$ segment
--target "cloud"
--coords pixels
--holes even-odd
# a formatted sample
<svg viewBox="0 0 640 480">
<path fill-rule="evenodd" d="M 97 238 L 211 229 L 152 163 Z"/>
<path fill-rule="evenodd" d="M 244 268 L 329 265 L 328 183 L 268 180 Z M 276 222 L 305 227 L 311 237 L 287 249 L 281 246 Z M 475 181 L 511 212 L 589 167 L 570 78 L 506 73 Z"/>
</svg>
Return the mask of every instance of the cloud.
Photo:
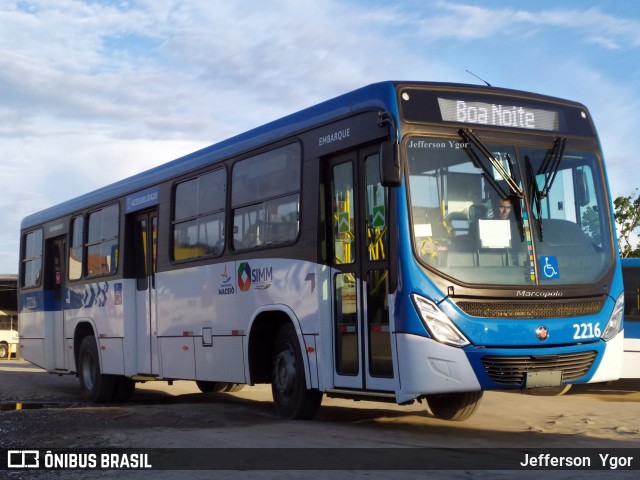
<svg viewBox="0 0 640 480">
<path fill-rule="evenodd" d="M 624 187 L 630 181 L 623 168 L 635 150 L 624 142 L 640 128 L 636 117 L 638 93 L 626 77 L 634 78 L 633 65 L 626 66 L 628 76 L 614 76 L 605 68 L 612 55 L 621 65 L 640 44 L 640 26 L 634 17 L 608 14 L 598 9 L 523 7 L 491 8 L 460 1 L 349 2 L 302 0 L 219 2 L 165 0 L 22 0 L 0 4 L 0 157 L 0 175 L 9 188 L 0 201 L 5 228 L 0 255 L 0 272 L 16 270 L 18 220 L 24 215 L 127 176 L 365 84 L 385 79 L 477 82 L 465 72 L 467 68 L 495 84 L 583 100 L 595 115 L 607 157 L 612 159 L 611 180 Z M 565 40 L 562 50 L 555 49 L 558 38 Z M 623 114 L 627 122 L 614 123 Z"/>
<path fill-rule="evenodd" d="M 452 39 L 469 42 L 485 39 L 496 39 L 499 43 L 507 40 L 516 44 L 521 40 L 530 38 L 544 29 L 556 30 L 549 38 L 556 38 L 559 29 L 575 34 L 580 43 L 596 44 L 606 49 L 635 48 L 640 47 L 640 21 L 603 13 L 599 8 L 568 9 L 560 5 L 552 9 L 540 10 L 517 8 L 499 8 L 483 7 L 462 3 L 437 1 L 433 3 L 432 13 L 417 17 L 414 26 L 423 38 L 430 42 L 444 41 Z"/>
</svg>

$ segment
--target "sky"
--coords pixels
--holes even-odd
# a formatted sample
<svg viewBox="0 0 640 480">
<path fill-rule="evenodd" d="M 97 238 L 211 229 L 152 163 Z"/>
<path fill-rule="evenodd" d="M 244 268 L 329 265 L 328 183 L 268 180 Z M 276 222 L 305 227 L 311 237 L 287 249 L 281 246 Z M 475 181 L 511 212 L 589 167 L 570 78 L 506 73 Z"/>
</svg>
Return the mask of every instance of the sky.
<svg viewBox="0 0 640 480">
<path fill-rule="evenodd" d="M 589 108 L 602 142 L 613 198 L 634 193 L 640 177 L 634 164 L 640 121 L 640 3 L 636 0 L 394 0 L 241 0 L 209 1 L 195 0 L 0 0 L 0 275 L 18 272 L 19 225 L 24 216 L 158 165 L 306 107 L 370 83 L 385 80 L 416 80 L 480 84 L 467 70 L 496 86 L 531 91 L 582 102 Z"/>
</svg>

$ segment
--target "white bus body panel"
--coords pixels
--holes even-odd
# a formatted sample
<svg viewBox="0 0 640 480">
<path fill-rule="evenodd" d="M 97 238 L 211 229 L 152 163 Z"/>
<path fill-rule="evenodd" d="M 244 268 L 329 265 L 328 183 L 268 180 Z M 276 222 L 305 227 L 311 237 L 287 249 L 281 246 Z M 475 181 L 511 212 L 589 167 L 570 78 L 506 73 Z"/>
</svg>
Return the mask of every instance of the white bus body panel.
<svg viewBox="0 0 640 480">
<path fill-rule="evenodd" d="M 214 381 L 234 383 L 245 383 L 248 376 L 245 367 L 245 362 L 231 362 L 227 359 L 236 357 L 238 352 L 243 352 L 245 349 L 244 345 L 246 337 L 240 336 L 228 336 L 226 337 L 214 337 L 205 345 L 204 339 L 195 338 L 195 361 L 196 365 L 195 376 L 198 380 L 209 381 Z"/>
<path fill-rule="evenodd" d="M 593 376 L 588 383 L 597 383 L 618 380 L 621 376 L 622 372 L 623 354 L 624 331 L 620 331 L 617 335 L 606 343 L 604 354 L 598 368 Z"/>
<path fill-rule="evenodd" d="M 622 378 L 640 378 L 640 339 L 636 338 L 624 338 L 624 363 L 622 375 Z"/>
<path fill-rule="evenodd" d="M 40 311 L 31 311 L 20 314 L 20 352 L 22 357 L 41 368 L 48 369 L 45 352 L 44 312 Z"/>
<path fill-rule="evenodd" d="M 156 275 L 157 302 L 157 330 L 162 377 L 249 383 L 248 360 L 248 337 L 253 321 L 261 311 L 276 310 L 286 313 L 294 323 L 304 351 L 306 342 L 319 333 L 318 298 L 321 270 L 314 263 L 281 259 L 252 259 L 245 261 L 235 261 L 165 272 Z M 308 355 L 303 355 L 310 385 L 318 385 L 316 365 L 310 366 Z"/>
<path fill-rule="evenodd" d="M 395 339 L 398 362 L 398 372 L 400 389 L 397 393 L 397 402 L 402 403 L 415 398 L 420 395 L 429 394 L 476 391 L 481 389 L 478 381 L 465 353 L 462 349 L 445 345 L 425 337 L 401 333 L 395 333 Z"/>
</svg>

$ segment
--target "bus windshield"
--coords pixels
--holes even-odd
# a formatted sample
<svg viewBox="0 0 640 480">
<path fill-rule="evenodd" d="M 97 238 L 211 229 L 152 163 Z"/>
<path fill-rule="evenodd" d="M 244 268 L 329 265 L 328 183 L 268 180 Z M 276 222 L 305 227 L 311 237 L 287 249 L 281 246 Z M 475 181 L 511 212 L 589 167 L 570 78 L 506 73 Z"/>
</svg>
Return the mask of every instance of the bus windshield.
<svg viewBox="0 0 640 480">
<path fill-rule="evenodd" d="M 492 285 L 559 285 L 592 283 L 602 276 L 613 261 L 613 246 L 609 240 L 610 220 L 601 170 L 596 152 L 572 147 L 565 139 L 550 139 L 548 147 L 507 144 L 470 144 L 461 133 L 462 139 L 416 137 L 406 139 L 414 250 L 420 262 L 461 283 Z"/>
</svg>

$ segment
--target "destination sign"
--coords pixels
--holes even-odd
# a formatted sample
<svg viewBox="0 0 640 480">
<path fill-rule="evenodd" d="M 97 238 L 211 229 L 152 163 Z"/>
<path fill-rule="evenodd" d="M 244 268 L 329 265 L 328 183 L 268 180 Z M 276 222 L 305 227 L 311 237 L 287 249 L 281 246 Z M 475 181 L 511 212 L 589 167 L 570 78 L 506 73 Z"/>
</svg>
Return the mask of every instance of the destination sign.
<svg viewBox="0 0 640 480">
<path fill-rule="evenodd" d="M 400 117 L 402 121 L 411 123 L 452 124 L 491 128 L 500 128 L 517 129 L 521 131 L 568 134 L 593 137 L 597 134 L 585 107 L 578 103 L 522 92 L 485 87 L 434 85 L 427 85 L 423 88 L 411 87 L 399 87 Z"/>
<path fill-rule="evenodd" d="M 532 108 L 520 105 L 514 105 L 457 99 L 444 98 L 438 97 L 438 103 L 443 121 L 514 128 L 549 131 L 559 131 L 559 116 L 557 111 Z"/>
</svg>

